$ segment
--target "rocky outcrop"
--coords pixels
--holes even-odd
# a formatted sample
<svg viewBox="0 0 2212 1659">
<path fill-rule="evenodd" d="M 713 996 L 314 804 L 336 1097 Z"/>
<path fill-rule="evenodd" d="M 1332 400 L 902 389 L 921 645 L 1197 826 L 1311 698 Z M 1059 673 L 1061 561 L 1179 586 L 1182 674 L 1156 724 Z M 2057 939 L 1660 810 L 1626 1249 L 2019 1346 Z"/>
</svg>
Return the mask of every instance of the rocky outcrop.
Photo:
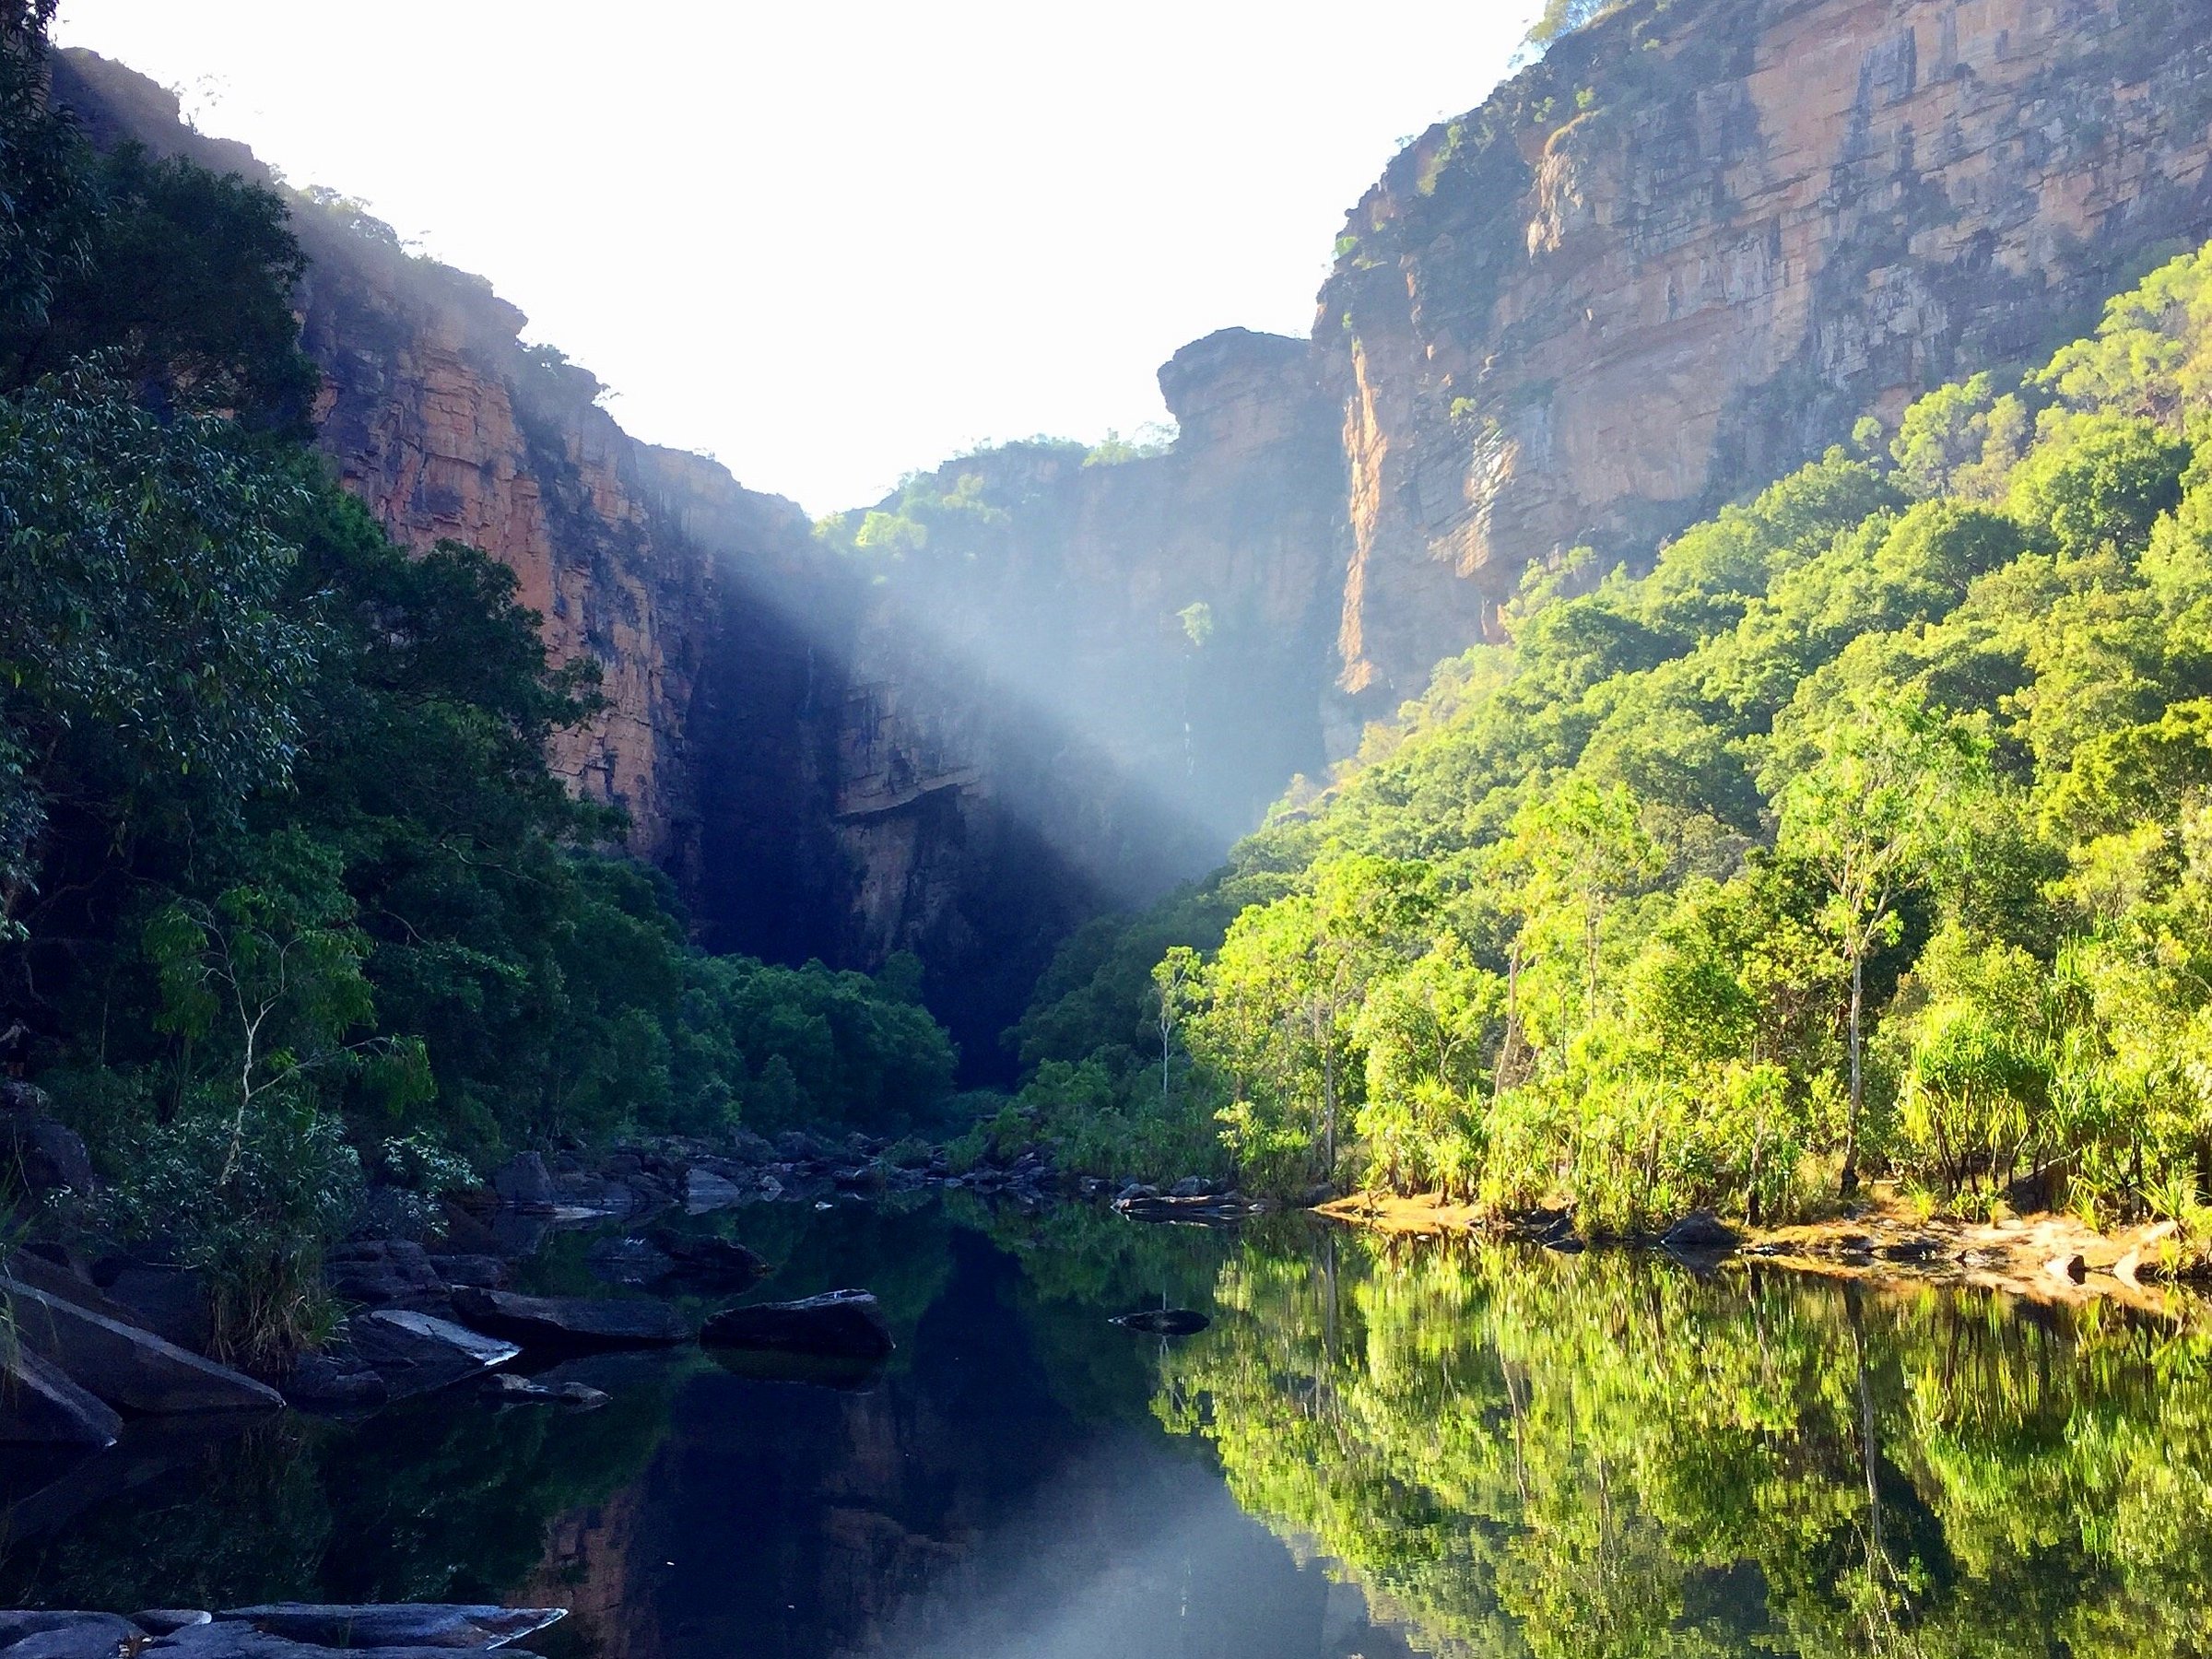
<svg viewBox="0 0 2212 1659">
<path fill-rule="evenodd" d="M 1637 0 L 1559 43 L 1470 115 L 1431 129 L 1400 154 L 1349 217 L 1315 333 L 1343 412 L 1352 539 L 1338 639 L 1339 686 L 1371 713 L 1419 688 L 1434 661 L 1495 631 L 1526 567 L 1587 544 L 1605 564 L 1647 558 L 1664 535 L 1846 437 L 1863 414 L 1887 415 L 1958 371 L 2035 359 L 2155 259 L 2212 232 L 2212 5 L 2204 0 Z"/>
<path fill-rule="evenodd" d="M 855 632 L 837 734 L 835 820 L 839 846 L 861 877 L 849 914 L 849 953 L 864 960 L 910 947 L 931 971 L 932 1003 L 987 1039 L 1018 1013 L 1059 936 L 1101 904 L 1144 900 L 1213 866 L 1295 774 L 1323 763 L 1320 701 L 1335 601 L 1339 466 L 1331 419 L 1304 342 L 1229 329 L 1182 349 L 1159 375 L 1181 436 L 1168 452 L 1107 463 L 1073 443 L 1019 443 L 952 461 L 879 505 L 886 515 L 918 514 L 919 544 L 861 553 L 874 580 Z"/>
</svg>

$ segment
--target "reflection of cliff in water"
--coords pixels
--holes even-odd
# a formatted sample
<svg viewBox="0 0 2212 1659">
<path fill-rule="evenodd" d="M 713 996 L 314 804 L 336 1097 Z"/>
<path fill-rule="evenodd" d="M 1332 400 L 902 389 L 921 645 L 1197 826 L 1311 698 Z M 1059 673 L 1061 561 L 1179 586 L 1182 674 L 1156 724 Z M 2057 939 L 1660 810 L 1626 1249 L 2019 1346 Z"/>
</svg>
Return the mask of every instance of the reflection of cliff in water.
<svg viewBox="0 0 2212 1659">
<path fill-rule="evenodd" d="M 606 1505 L 559 1520 L 535 1586 L 574 1599 L 582 1635 L 606 1659 L 652 1659 L 733 1653 L 798 1659 L 864 1651 L 910 1656 L 1171 1652 L 1219 1655 L 1382 1655 L 1404 1650 L 1369 1625 L 1358 1595 L 1298 1562 L 1237 1508 L 1208 1465 L 1164 1443 L 1143 1414 L 1143 1388 L 1125 1390 L 1120 1421 L 1100 1421 L 1053 1370 L 1081 1359 L 1039 1334 L 1073 1309 L 1039 1308 L 1021 1263 L 973 1231 L 950 1230 L 951 1274 L 877 1386 L 857 1393 L 760 1382 L 706 1368 L 691 1373 L 673 1406 L 671 1433 L 634 1488 Z M 1078 1316 L 1104 1374 L 1152 1356 L 1085 1306 Z"/>
</svg>

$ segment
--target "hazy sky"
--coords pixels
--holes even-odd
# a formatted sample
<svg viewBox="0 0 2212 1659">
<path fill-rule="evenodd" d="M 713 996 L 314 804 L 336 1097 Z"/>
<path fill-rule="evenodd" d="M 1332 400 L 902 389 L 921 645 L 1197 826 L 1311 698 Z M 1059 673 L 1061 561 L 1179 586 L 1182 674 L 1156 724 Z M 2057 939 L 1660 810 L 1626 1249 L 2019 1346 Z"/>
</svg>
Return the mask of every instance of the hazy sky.
<svg viewBox="0 0 2212 1659">
<path fill-rule="evenodd" d="M 613 412 L 641 438 L 715 453 L 750 486 L 794 496 L 815 513 L 874 500 L 903 473 L 982 441 L 1045 432 L 1088 439 L 1163 418 L 1153 371 L 1179 345 L 1225 324 L 1304 334 L 1342 218 L 1405 136 L 1481 101 L 1525 29 L 1537 0 L 1369 0 L 1355 11 L 1245 0 L 943 0 L 940 4 L 528 0 L 63 0 L 58 38 L 115 56 L 179 90 L 202 130 L 245 140 L 293 182 L 345 190 L 435 256 L 483 275 L 531 315 L 528 336 L 555 344 L 614 388 Z"/>
</svg>

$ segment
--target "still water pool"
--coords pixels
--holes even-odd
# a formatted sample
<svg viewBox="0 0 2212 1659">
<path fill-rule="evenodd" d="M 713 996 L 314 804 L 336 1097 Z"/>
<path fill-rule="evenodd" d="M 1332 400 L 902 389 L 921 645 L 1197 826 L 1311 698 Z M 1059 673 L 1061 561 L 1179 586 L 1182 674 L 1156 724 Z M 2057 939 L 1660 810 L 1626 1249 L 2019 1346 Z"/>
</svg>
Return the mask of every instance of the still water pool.
<svg viewBox="0 0 2212 1659">
<path fill-rule="evenodd" d="M 487 1600 L 571 1606 L 575 1616 L 532 1644 L 553 1659 L 1185 1655 L 1287 1659 L 1404 1654 L 2200 1654 L 2212 1651 L 2212 1352 L 2201 1333 L 2100 1311 L 2063 1316 L 1964 1293 L 1842 1286 L 1735 1269 L 1703 1279 L 1663 1260 L 1461 1244 L 1383 1245 L 1283 1217 L 1234 1233 L 1141 1226 L 1071 1206 L 1035 1216 L 933 1198 L 906 1207 L 755 1206 L 706 1220 L 778 1264 L 760 1297 L 863 1284 L 882 1296 L 900 1347 L 879 1376 L 844 1388 L 741 1374 L 698 1350 L 571 1362 L 559 1371 L 609 1391 L 613 1404 L 584 1415 L 439 1395 L 347 1424 L 290 1417 L 224 1433 L 199 1427 L 140 1434 L 56 1485 L 28 1463 L 0 1472 L 0 1606 L 218 1606 L 278 1598 Z M 1107 1316 L 1165 1301 L 1215 1314 L 1203 1335 L 1172 1342 L 1125 1333 Z M 588 1238 L 564 1237 L 533 1265 L 536 1289 L 583 1290 Z"/>
</svg>

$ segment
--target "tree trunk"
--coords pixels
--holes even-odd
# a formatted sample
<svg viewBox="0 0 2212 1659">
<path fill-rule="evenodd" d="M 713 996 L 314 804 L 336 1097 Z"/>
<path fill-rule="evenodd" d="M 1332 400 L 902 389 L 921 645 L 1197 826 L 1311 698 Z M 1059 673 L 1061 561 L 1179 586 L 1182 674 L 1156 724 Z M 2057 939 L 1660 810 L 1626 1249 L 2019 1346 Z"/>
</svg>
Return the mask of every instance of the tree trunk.
<svg viewBox="0 0 2212 1659">
<path fill-rule="evenodd" d="M 1863 955 L 1853 958 L 1848 1033 L 1849 1065 L 1849 1092 L 1844 1154 L 1840 1183 L 1842 1194 L 1847 1196 L 1855 1191 L 1859 1182 L 1856 1163 L 1863 1099 L 1862 1051 Z"/>
<path fill-rule="evenodd" d="M 1335 1172 L 1337 1104 L 1335 1061 L 1332 1042 L 1324 1042 L 1323 1054 L 1324 1106 L 1324 1181 L 1333 1184 Z"/>
</svg>

